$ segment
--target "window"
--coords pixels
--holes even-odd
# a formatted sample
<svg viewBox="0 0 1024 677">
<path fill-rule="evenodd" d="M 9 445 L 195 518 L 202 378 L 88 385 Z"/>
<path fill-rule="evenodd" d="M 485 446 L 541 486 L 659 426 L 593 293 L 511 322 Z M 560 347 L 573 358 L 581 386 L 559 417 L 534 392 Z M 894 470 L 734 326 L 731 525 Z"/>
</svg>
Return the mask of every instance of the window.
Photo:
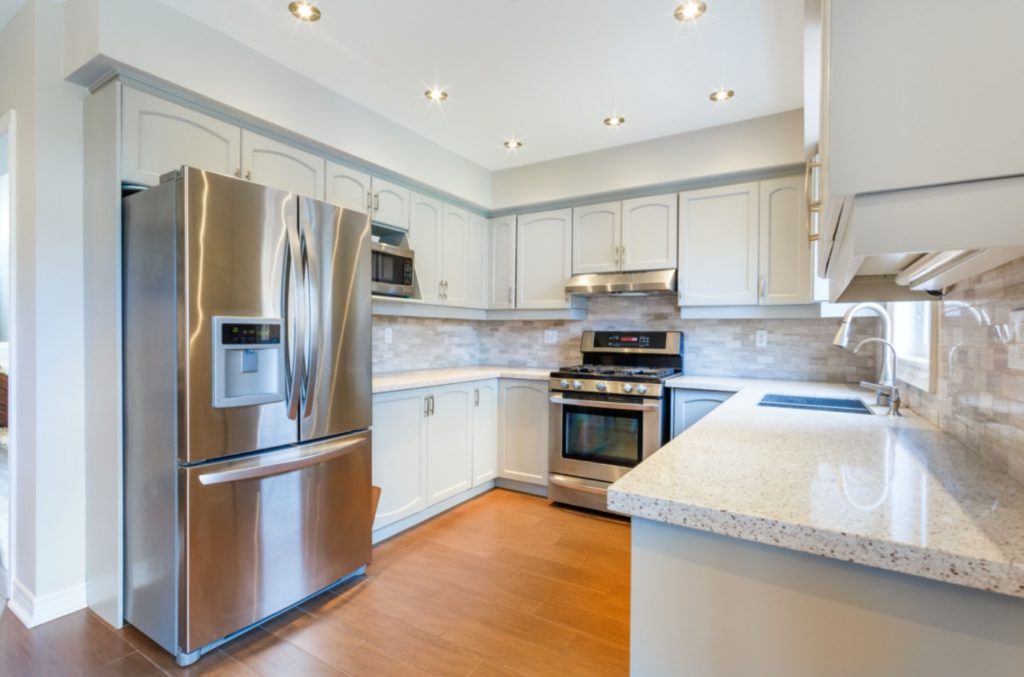
<svg viewBox="0 0 1024 677">
<path fill-rule="evenodd" d="M 924 301 L 920 302 L 897 302 L 889 305 L 893 320 L 893 341 L 899 357 L 897 372 L 898 379 L 927 392 L 935 392 L 936 386 L 935 360 L 934 356 L 937 349 L 937 325 L 935 309 L 935 302 Z"/>
</svg>

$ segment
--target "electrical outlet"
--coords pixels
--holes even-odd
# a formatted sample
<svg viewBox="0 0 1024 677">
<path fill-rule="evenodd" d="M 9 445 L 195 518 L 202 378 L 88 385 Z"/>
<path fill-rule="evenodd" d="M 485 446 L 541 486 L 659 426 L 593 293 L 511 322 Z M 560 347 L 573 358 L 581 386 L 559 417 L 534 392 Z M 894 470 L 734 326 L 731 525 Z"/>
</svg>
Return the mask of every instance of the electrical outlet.
<svg viewBox="0 0 1024 677">
<path fill-rule="evenodd" d="M 1017 370 L 1024 370 L 1024 309 L 1010 312 L 1009 317 L 1010 330 L 1011 334 L 1008 346 L 1008 364 L 1009 368 Z"/>
<path fill-rule="evenodd" d="M 756 347 L 762 348 L 767 346 L 768 340 L 768 334 L 766 330 L 757 330 L 755 335 L 756 339 Z"/>
<path fill-rule="evenodd" d="M 393 341 L 393 335 L 392 328 L 386 327 L 384 330 L 384 340 L 385 344 L 391 344 Z"/>
<path fill-rule="evenodd" d="M 556 344 L 558 340 L 557 330 L 544 330 L 544 344 Z"/>
</svg>

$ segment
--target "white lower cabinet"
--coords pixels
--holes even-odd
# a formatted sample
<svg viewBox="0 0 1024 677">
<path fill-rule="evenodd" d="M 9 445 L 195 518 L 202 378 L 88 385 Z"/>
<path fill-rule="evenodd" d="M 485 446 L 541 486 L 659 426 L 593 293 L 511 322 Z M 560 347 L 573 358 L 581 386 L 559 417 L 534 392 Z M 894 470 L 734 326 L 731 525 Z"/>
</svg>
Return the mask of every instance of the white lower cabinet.
<svg viewBox="0 0 1024 677">
<path fill-rule="evenodd" d="M 733 392 L 689 389 L 672 389 L 671 394 L 671 426 L 673 438 L 681 434 L 732 396 Z"/>
<path fill-rule="evenodd" d="M 496 478 L 498 466 L 497 444 L 498 440 L 498 381 L 486 381 L 475 384 L 474 391 L 474 404 L 472 418 L 473 442 L 472 485 L 478 486 Z"/>
<path fill-rule="evenodd" d="M 382 490 L 373 528 L 377 531 L 493 480 L 497 475 L 498 417 L 499 388 L 497 379 L 429 388 L 424 388 L 377 394 L 373 399 L 373 483 Z"/>
<path fill-rule="evenodd" d="M 546 486 L 548 477 L 549 419 L 549 390 L 547 381 L 509 380 L 502 379 L 500 383 L 499 403 L 498 450 L 499 462 L 498 477 L 517 481 Z"/>
<path fill-rule="evenodd" d="M 473 433 L 472 426 L 473 388 L 471 384 L 457 384 L 432 390 L 428 396 L 427 446 L 427 505 L 432 505 L 471 488 L 473 484 Z"/>
<path fill-rule="evenodd" d="M 427 508 L 426 464 L 427 430 L 426 403 L 427 391 L 422 389 L 379 394 L 373 397 L 372 482 L 382 490 L 373 527 L 379 529 Z"/>
</svg>

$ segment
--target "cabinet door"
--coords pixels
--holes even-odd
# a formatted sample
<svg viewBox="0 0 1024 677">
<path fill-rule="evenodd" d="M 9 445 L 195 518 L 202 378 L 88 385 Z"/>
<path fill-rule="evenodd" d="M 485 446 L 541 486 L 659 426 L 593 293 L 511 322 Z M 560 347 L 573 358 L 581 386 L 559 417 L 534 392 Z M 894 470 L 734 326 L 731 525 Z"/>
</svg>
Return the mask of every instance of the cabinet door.
<svg viewBox="0 0 1024 677">
<path fill-rule="evenodd" d="M 622 204 L 621 269 L 625 271 L 635 271 L 669 269 L 675 268 L 677 261 L 677 240 L 678 228 L 677 207 L 678 199 L 676 194 L 626 200 Z"/>
<path fill-rule="evenodd" d="M 812 252 L 806 228 L 805 211 L 805 202 L 802 177 L 796 176 L 760 182 L 759 246 L 760 250 L 760 303 L 769 305 L 788 304 L 806 304 L 812 302 L 812 279 L 811 264 Z"/>
<path fill-rule="evenodd" d="M 409 232 L 409 243 L 414 252 L 414 272 L 422 300 L 436 302 L 440 301 L 440 262 L 443 212 L 442 203 L 438 200 L 413 193 L 411 205 L 411 218 Z"/>
<path fill-rule="evenodd" d="M 324 198 L 324 191 L 326 164 L 323 158 L 251 132 L 247 130 L 242 130 L 242 169 L 245 178 L 257 183 L 321 200 Z"/>
<path fill-rule="evenodd" d="M 378 529 L 427 508 L 426 465 L 427 422 L 425 393 L 422 389 L 375 395 L 373 399 L 372 483 L 382 489 L 373 529 Z"/>
<path fill-rule="evenodd" d="M 473 433 L 473 487 L 494 479 L 497 475 L 498 460 L 497 456 L 498 428 L 498 394 L 497 381 L 487 381 L 474 384 Z"/>
<path fill-rule="evenodd" d="M 671 416 L 672 438 L 676 437 L 712 411 L 732 396 L 732 392 L 682 389 L 671 389 L 672 412 Z"/>
<path fill-rule="evenodd" d="M 490 232 L 488 221 L 480 215 L 470 214 L 470 240 L 468 264 L 469 268 L 468 306 L 479 308 L 486 308 L 488 303 L 489 286 L 490 246 L 489 236 Z"/>
<path fill-rule="evenodd" d="M 412 194 L 410 190 L 393 183 L 377 178 L 373 178 L 372 184 L 374 207 L 372 218 L 374 222 L 406 230 L 410 230 L 410 209 Z"/>
<path fill-rule="evenodd" d="M 758 205 L 759 187 L 757 182 L 686 192 L 679 194 L 679 291 L 680 305 L 756 305 L 758 301 Z"/>
<path fill-rule="evenodd" d="M 517 224 L 517 245 L 516 308 L 523 309 L 566 308 L 570 305 L 565 290 L 566 281 L 571 275 L 572 215 L 570 208 L 518 216 Z"/>
<path fill-rule="evenodd" d="M 591 273 L 614 272 L 620 270 L 621 222 L 622 202 L 611 202 L 572 209 L 573 226 L 572 231 L 572 271 L 574 275 Z"/>
<path fill-rule="evenodd" d="M 548 386 L 546 382 L 536 381 L 502 380 L 500 384 L 499 415 L 499 462 L 498 477 L 546 486 L 548 477 L 549 429 L 549 419 L 550 415 Z"/>
<path fill-rule="evenodd" d="M 515 307 L 516 242 L 516 216 L 507 216 L 490 220 L 490 261 L 489 308 L 506 309 Z"/>
<path fill-rule="evenodd" d="M 241 128 L 128 87 L 123 87 L 122 138 L 123 181 L 150 186 L 158 185 L 161 175 L 186 165 L 226 175 L 239 175 Z"/>
<path fill-rule="evenodd" d="M 429 396 L 431 400 L 431 413 L 428 422 L 427 465 L 427 503 L 431 505 L 471 488 L 473 482 L 472 471 L 473 454 L 472 443 L 473 384 L 458 384 L 433 390 Z"/>
<path fill-rule="evenodd" d="M 445 204 L 443 208 L 443 216 L 441 242 L 441 276 L 443 301 L 448 304 L 460 306 L 470 306 L 469 274 L 470 246 L 470 229 L 469 214 L 464 210 Z"/>
<path fill-rule="evenodd" d="M 366 213 L 370 212 L 371 188 L 371 175 L 333 162 L 327 161 L 326 201 L 344 208 Z"/>
</svg>

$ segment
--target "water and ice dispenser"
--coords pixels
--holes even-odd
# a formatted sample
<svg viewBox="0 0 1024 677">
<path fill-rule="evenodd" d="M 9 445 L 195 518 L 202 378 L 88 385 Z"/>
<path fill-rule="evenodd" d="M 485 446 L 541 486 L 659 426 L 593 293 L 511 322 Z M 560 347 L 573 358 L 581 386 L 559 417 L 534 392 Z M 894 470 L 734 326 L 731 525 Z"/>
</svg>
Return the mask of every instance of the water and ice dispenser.
<svg viewBox="0 0 1024 677">
<path fill-rule="evenodd" d="M 283 338 L 283 320 L 275 318 L 214 317 L 213 358 L 213 370 L 214 407 L 221 408 L 256 405 L 285 400 L 285 370 Z"/>
</svg>

